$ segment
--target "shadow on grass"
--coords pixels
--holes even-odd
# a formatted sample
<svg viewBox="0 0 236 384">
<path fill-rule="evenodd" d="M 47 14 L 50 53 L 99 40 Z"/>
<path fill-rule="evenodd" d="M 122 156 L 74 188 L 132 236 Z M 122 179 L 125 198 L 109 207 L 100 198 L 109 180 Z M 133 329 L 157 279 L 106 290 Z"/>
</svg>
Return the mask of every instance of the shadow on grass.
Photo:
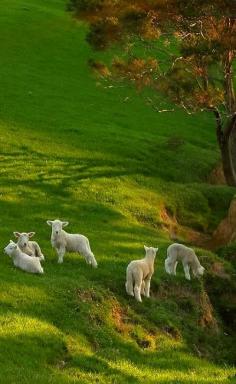
<svg viewBox="0 0 236 384">
<path fill-rule="evenodd" d="M 71 355 L 67 349 L 65 341 L 62 335 L 58 334 L 53 335 L 43 332 L 37 329 L 32 329 L 32 334 L 21 329 L 17 335 L 0 337 L 0 349 L 2 358 L 0 362 L 2 382 L 11 382 L 11 380 L 18 380 L 22 383 L 28 383 L 35 374 L 34 382 L 39 383 L 44 382 L 50 373 L 53 375 L 50 382 L 64 383 L 83 378 L 84 382 L 104 382 L 112 383 L 116 382 L 123 383 L 179 383 L 181 384 L 194 382 L 201 383 L 211 382 L 205 376 L 205 370 L 210 368 L 203 360 L 199 366 L 199 359 L 192 357 L 184 353 L 183 348 L 176 348 L 175 350 L 166 348 L 165 351 L 155 352 L 141 352 L 134 346 L 130 343 L 121 342 L 114 340 L 114 348 L 109 348 L 99 351 L 94 354 L 78 353 Z M 218 368 L 210 367 L 211 372 L 207 374 L 214 379 Z M 188 373 L 194 371 L 194 375 L 191 378 Z M 218 380 L 219 383 L 225 383 L 223 376 L 222 380 Z"/>
</svg>

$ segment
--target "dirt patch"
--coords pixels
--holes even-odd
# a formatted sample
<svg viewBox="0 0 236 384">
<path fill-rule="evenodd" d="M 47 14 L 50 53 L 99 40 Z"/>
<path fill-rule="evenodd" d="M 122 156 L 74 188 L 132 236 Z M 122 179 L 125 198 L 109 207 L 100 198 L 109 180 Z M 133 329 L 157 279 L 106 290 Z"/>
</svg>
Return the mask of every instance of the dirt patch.
<svg viewBox="0 0 236 384">
<path fill-rule="evenodd" d="M 174 339 L 177 340 L 181 340 L 181 334 L 179 330 L 175 327 L 173 326 L 167 325 L 162 328 L 165 333 L 169 336 L 170 336 Z"/>
<path fill-rule="evenodd" d="M 231 202 L 228 212 L 228 214 L 226 218 L 222 220 L 213 234 L 213 238 L 212 239 L 215 245 L 215 247 L 218 247 L 234 242 L 232 241 L 236 241 L 236 198 L 234 198 Z"/>
<path fill-rule="evenodd" d="M 162 226 L 170 231 L 170 233 L 173 233 L 173 237 L 178 230 L 178 224 L 177 220 L 175 216 L 167 207 L 163 207 L 160 212 L 160 217 L 162 224 Z"/>
<path fill-rule="evenodd" d="M 211 236 L 200 233 L 196 233 L 192 240 L 192 243 L 202 248 L 208 249 L 214 251 L 223 246 L 232 244 L 232 243 L 236 242 L 236 197 L 234 197 L 229 207 L 227 216 L 221 221 L 216 229 Z M 191 231 L 188 232 L 191 233 Z"/>
<path fill-rule="evenodd" d="M 175 216 L 167 207 L 163 207 L 160 212 L 160 214 L 161 226 L 164 231 L 168 233 L 169 238 L 173 241 L 177 241 L 180 229 L 180 227 Z"/>
<path fill-rule="evenodd" d="M 86 289 L 88 290 L 77 289 L 76 292 L 78 298 L 83 302 L 101 302 L 101 298 L 94 289 Z"/>
<path fill-rule="evenodd" d="M 214 316 L 214 310 L 209 298 L 209 297 L 206 292 L 202 292 L 200 295 L 199 300 L 199 304 L 201 311 L 201 313 L 199 321 L 200 326 L 204 328 L 210 328 L 216 332 L 220 331 L 219 330 L 218 324 L 216 319 Z"/>
<path fill-rule="evenodd" d="M 211 266 L 211 271 L 213 274 L 214 275 L 224 279 L 230 280 L 230 275 L 227 273 L 226 273 L 223 263 L 219 262 L 214 262 Z"/>
<path fill-rule="evenodd" d="M 153 335 L 149 334 L 144 331 L 140 331 L 142 332 L 133 332 L 131 333 L 131 337 L 135 340 L 138 346 L 142 349 L 151 349 L 155 348 L 155 343 L 156 339 Z"/>
<path fill-rule="evenodd" d="M 217 164 L 210 174 L 209 179 L 208 177 L 208 181 L 210 184 L 219 185 L 226 184 L 226 182 L 223 170 L 222 163 L 218 163 L 220 164 Z"/>
<path fill-rule="evenodd" d="M 119 303 L 115 301 L 112 306 L 111 314 L 112 316 L 112 321 L 115 327 L 116 331 L 126 337 L 133 339 L 141 349 L 150 349 L 155 348 L 156 336 L 156 331 L 149 331 L 143 326 L 140 323 L 137 319 L 131 317 L 128 313 L 126 308 L 122 307 Z"/>
<path fill-rule="evenodd" d="M 156 297 L 161 300 L 166 300 L 174 298 L 179 307 L 185 314 L 193 312 L 197 310 L 199 314 L 199 318 L 198 322 L 200 326 L 206 328 L 210 328 L 216 332 L 218 332 L 218 326 L 216 318 L 214 316 L 214 310 L 209 298 L 206 292 L 193 292 L 190 287 L 177 284 L 161 284 L 157 293 Z M 170 334 L 175 338 L 179 337 L 178 332 L 176 335 L 174 330 L 167 328 L 166 332 Z"/>
<path fill-rule="evenodd" d="M 133 325 L 131 324 L 131 320 L 124 308 L 121 307 L 118 303 L 114 303 L 112 307 L 112 311 L 111 312 L 113 321 L 116 329 L 119 333 L 127 335 L 132 331 Z"/>
<path fill-rule="evenodd" d="M 162 224 L 162 229 L 168 234 L 169 238 L 172 242 L 178 242 L 184 244 L 192 244 L 199 247 L 203 247 L 210 242 L 211 236 L 185 226 L 180 225 L 176 217 L 167 207 L 163 207 L 160 213 L 160 217 Z"/>
<path fill-rule="evenodd" d="M 167 207 L 163 207 L 160 213 L 160 217 L 163 222 L 167 224 L 172 225 L 174 226 L 178 224 L 177 221 L 176 217 L 171 212 Z"/>
</svg>

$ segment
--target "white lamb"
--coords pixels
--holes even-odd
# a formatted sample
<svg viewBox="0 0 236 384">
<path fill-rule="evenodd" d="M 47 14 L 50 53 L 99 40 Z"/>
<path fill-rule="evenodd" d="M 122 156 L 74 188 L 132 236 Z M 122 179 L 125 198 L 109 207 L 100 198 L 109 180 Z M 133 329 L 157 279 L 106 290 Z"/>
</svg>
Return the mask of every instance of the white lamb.
<svg viewBox="0 0 236 384">
<path fill-rule="evenodd" d="M 127 268 L 126 275 L 126 290 L 128 294 L 135 297 L 137 301 L 142 302 L 141 294 L 149 298 L 150 296 L 150 284 L 152 276 L 154 272 L 154 262 L 158 248 L 148 247 L 144 246 L 146 254 L 144 258 L 140 260 L 135 260 L 130 262 Z"/>
<path fill-rule="evenodd" d="M 92 265 L 95 269 L 97 266 L 97 262 L 94 255 L 91 250 L 88 238 L 83 235 L 79 234 L 70 234 L 63 230 L 62 228 L 68 225 L 70 222 L 64 222 L 57 220 L 52 221 L 48 220 L 47 224 L 52 227 L 51 242 L 52 246 L 56 249 L 58 256 L 58 263 L 63 263 L 63 258 L 66 251 L 71 252 L 78 252 L 83 255 L 87 263 Z"/>
<path fill-rule="evenodd" d="M 183 262 L 182 263 L 186 279 L 191 280 L 190 273 L 190 268 L 194 276 L 199 278 L 204 274 L 205 268 L 201 266 L 201 265 L 193 249 L 181 244 L 175 243 L 168 247 L 167 252 L 167 257 L 165 261 L 165 269 L 168 274 L 176 275 L 176 268 L 179 261 Z"/>
<path fill-rule="evenodd" d="M 35 241 L 30 241 L 29 239 L 35 235 L 35 232 L 24 233 L 14 232 L 13 232 L 15 236 L 18 240 L 17 239 L 17 243 L 22 252 L 28 254 L 26 255 L 38 257 L 40 261 L 44 261 L 45 260 L 44 256 L 41 251 L 39 244 Z"/>
<path fill-rule="evenodd" d="M 10 242 L 4 249 L 5 253 L 12 257 L 14 265 L 19 268 L 27 272 L 32 273 L 36 273 L 43 274 L 44 272 L 39 259 L 38 257 L 30 256 L 26 254 L 21 251 L 17 244 L 10 240 Z"/>
</svg>

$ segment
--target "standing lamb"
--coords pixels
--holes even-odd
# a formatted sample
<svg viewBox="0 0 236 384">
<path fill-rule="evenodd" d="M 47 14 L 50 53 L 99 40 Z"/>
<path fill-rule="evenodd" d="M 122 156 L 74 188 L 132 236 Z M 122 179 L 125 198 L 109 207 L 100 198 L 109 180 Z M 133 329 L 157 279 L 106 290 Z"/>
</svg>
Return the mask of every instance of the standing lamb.
<svg viewBox="0 0 236 384">
<path fill-rule="evenodd" d="M 44 261 L 45 260 L 44 256 L 41 251 L 40 247 L 38 243 L 34 241 L 30 241 L 29 239 L 35 235 L 35 232 L 23 233 L 17 232 L 13 232 L 15 237 L 18 239 L 17 242 L 18 245 L 22 252 L 28 254 L 26 255 L 38 257 L 40 261 Z"/>
<path fill-rule="evenodd" d="M 150 296 L 150 286 L 151 278 L 154 272 L 154 262 L 158 248 L 148 247 L 144 246 L 146 254 L 144 258 L 140 260 L 135 260 L 130 262 L 127 268 L 126 275 L 126 290 L 128 294 L 135 297 L 137 301 L 142 302 L 141 295 L 142 294 L 149 298 Z"/>
<path fill-rule="evenodd" d="M 32 273 L 36 273 L 43 274 L 44 272 L 39 259 L 38 257 L 30 256 L 26 254 L 21 251 L 17 244 L 10 240 L 10 242 L 4 249 L 5 253 L 9 255 L 9 256 L 13 258 L 13 262 L 15 266 L 27 272 Z"/>
<path fill-rule="evenodd" d="M 192 272 L 195 277 L 201 277 L 204 273 L 205 268 L 201 266 L 201 265 L 193 249 L 181 244 L 175 243 L 168 247 L 167 252 L 167 257 L 165 261 L 165 269 L 168 274 L 176 275 L 176 268 L 179 261 L 183 262 L 182 263 L 186 279 L 191 280 L 190 273 L 190 267 Z"/>
<path fill-rule="evenodd" d="M 94 255 L 91 250 L 88 238 L 83 235 L 79 234 L 70 234 L 63 230 L 62 228 L 68 225 L 70 222 L 64 222 L 57 220 L 52 221 L 48 220 L 47 224 L 52 227 L 51 242 L 52 246 L 56 249 L 58 256 L 58 263 L 63 263 L 63 259 L 65 252 L 78 252 L 83 255 L 87 263 L 92 265 L 95 269 L 97 266 L 97 262 Z"/>
</svg>

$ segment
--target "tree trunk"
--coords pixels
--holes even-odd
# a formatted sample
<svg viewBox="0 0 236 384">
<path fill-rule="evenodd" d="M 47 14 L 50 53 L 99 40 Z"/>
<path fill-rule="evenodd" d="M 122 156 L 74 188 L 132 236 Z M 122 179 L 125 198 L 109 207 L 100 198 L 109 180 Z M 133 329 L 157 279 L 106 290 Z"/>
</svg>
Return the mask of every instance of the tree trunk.
<svg viewBox="0 0 236 384">
<path fill-rule="evenodd" d="M 236 173 L 236 128 L 232 133 L 230 137 L 230 147 L 232 159 L 233 167 Z"/>
<path fill-rule="evenodd" d="M 226 126 L 224 130 L 223 127 L 221 116 L 218 110 L 215 108 L 214 112 L 216 119 L 216 130 L 218 143 L 221 151 L 222 162 L 224 174 L 227 184 L 231 186 L 236 186 L 236 154 L 234 153 L 236 140 L 236 113 L 231 117 Z"/>
<path fill-rule="evenodd" d="M 224 138 L 223 142 L 220 147 L 221 151 L 222 162 L 224 174 L 227 184 L 231 186 L 236 186 L 236 172 L 232 159 L 231 152 L 231 148 L 230 141 L 229 137 L 225 138 Z"/>
</svg>

